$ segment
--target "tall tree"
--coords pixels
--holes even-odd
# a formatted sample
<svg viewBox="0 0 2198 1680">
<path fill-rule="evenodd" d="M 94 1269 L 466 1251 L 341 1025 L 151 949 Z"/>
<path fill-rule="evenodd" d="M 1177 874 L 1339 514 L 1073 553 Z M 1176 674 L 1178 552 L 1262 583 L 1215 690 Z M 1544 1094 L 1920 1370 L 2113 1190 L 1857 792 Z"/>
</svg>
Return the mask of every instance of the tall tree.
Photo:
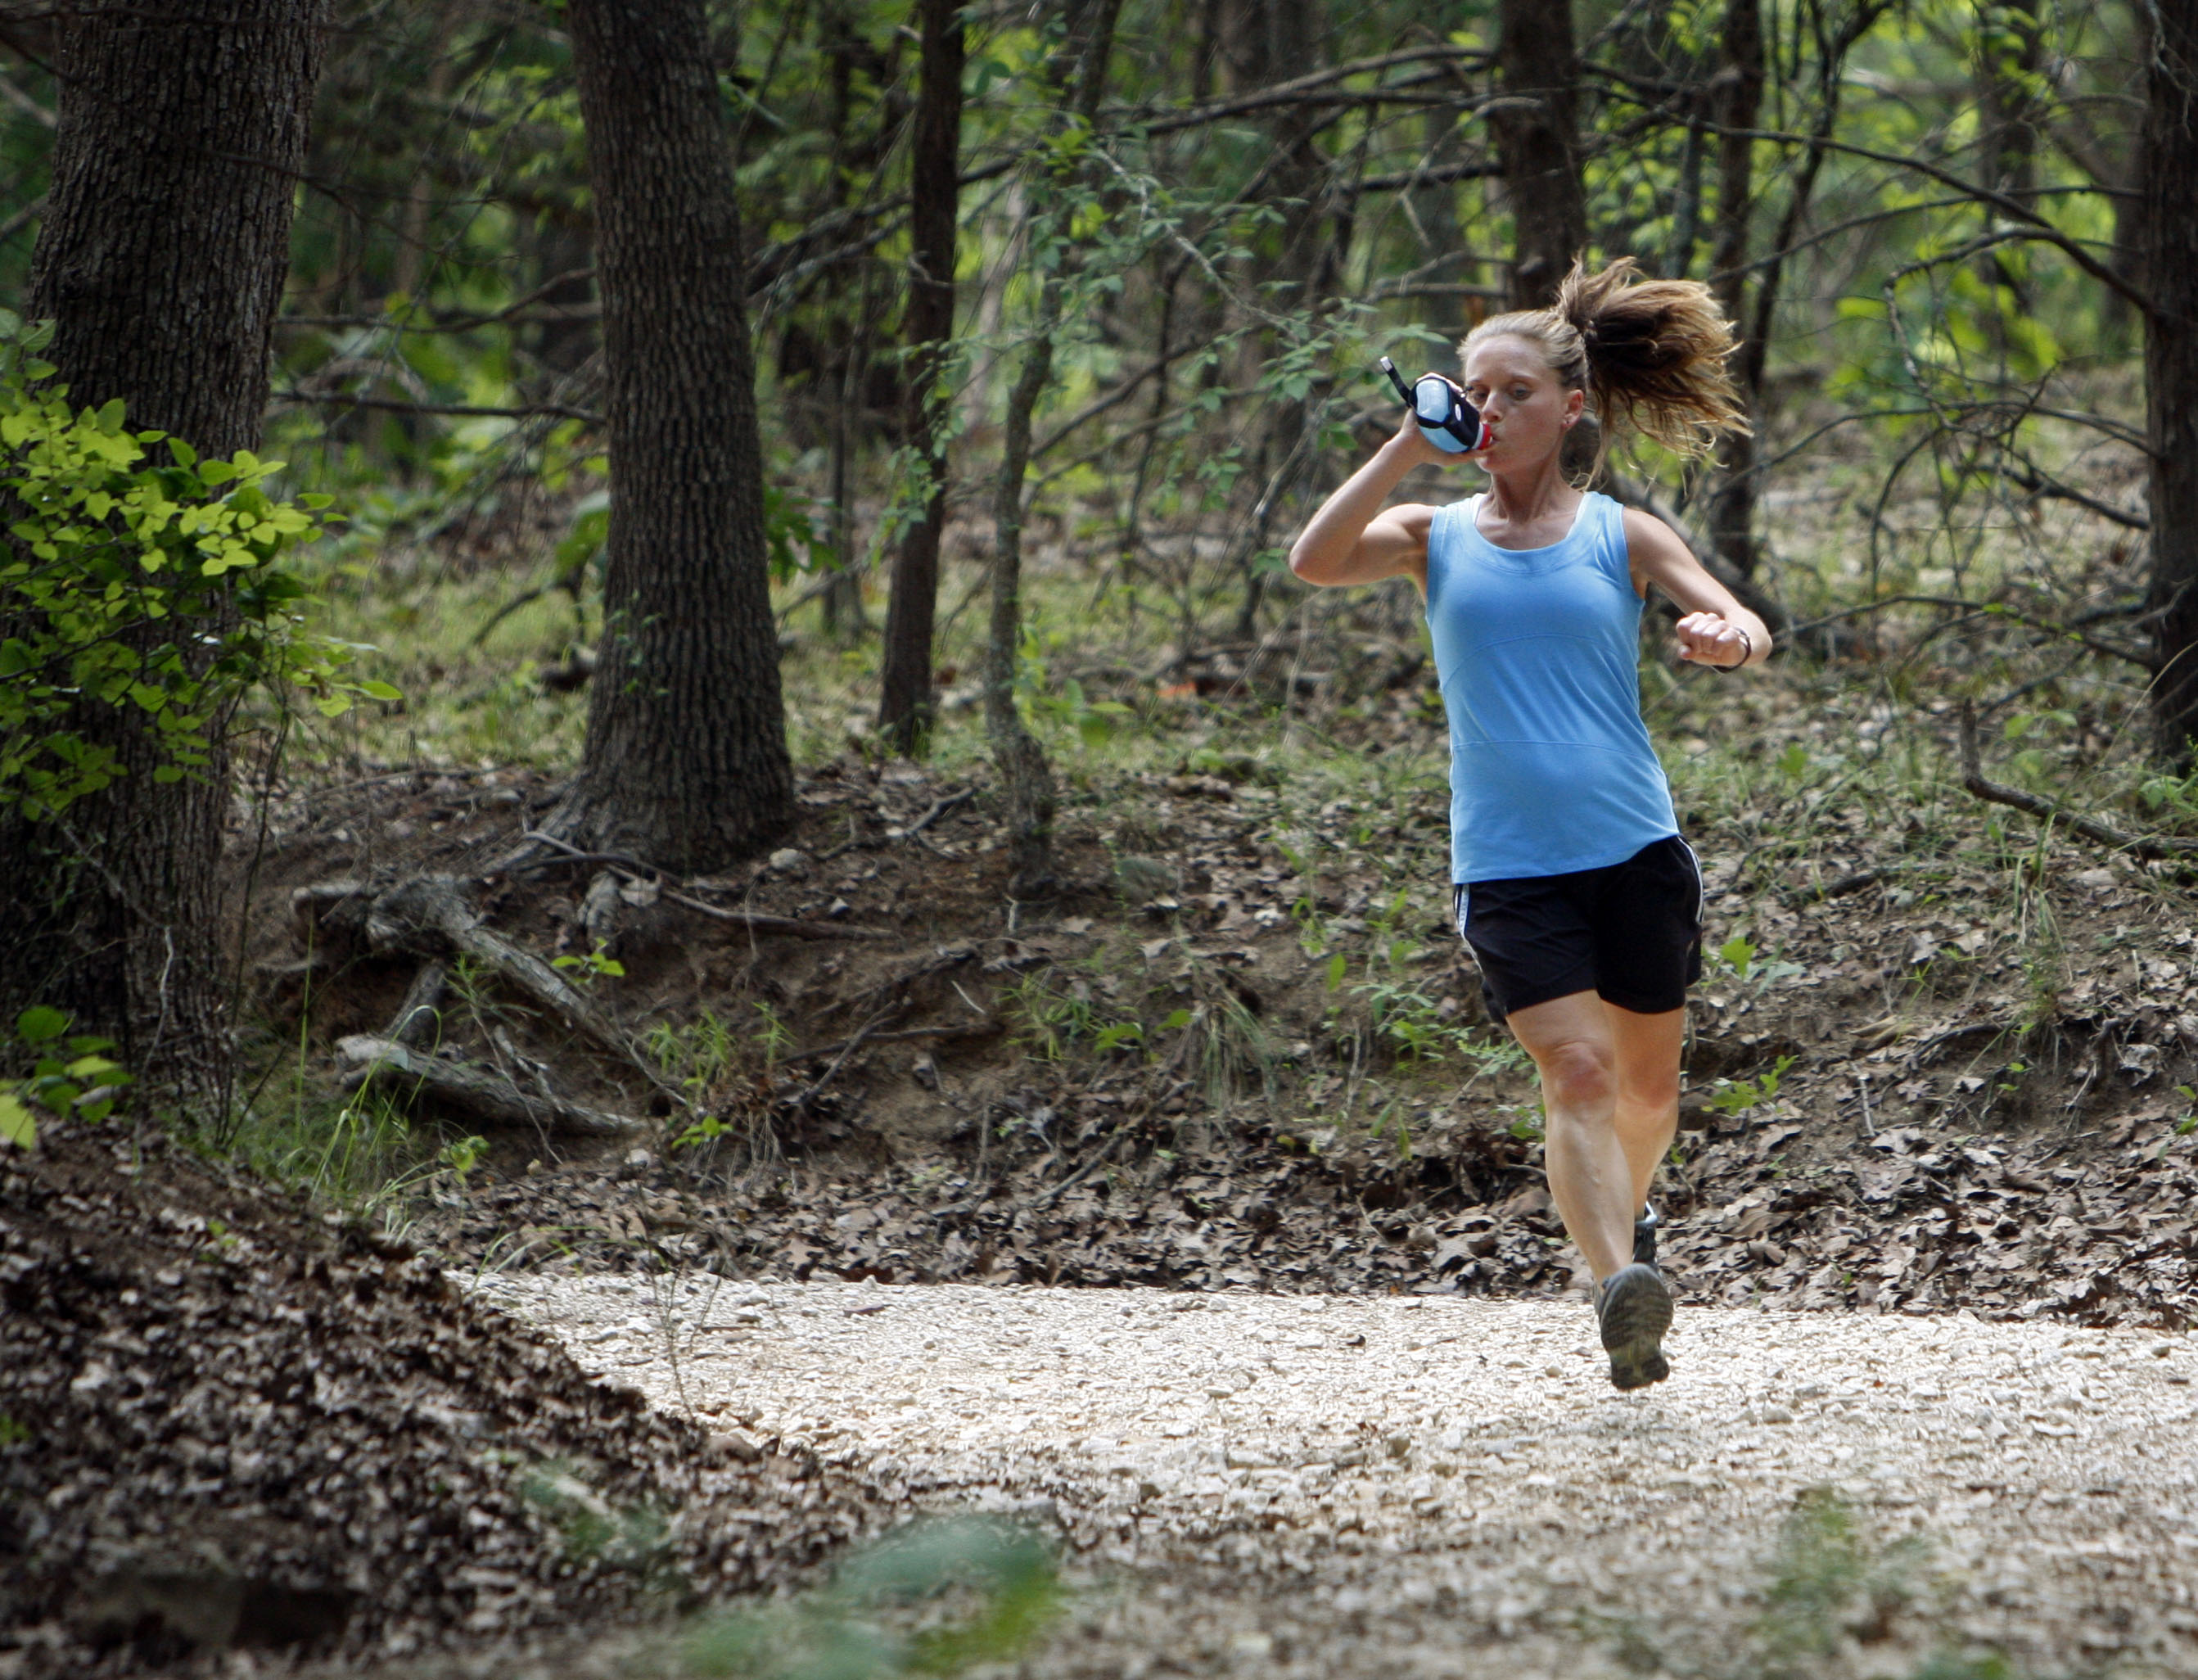
<svg viewBox="0 0 2198 1680">
<path fill-rule="evenodd" d="M 761 846 L 790 823 L 794 794 L 768 580 L 760 449 L 732 160 L 701 0 L 572 0 L 567 9 L 597 223 L 597 273 L 602 304 L 611 505 L 602 636 L 581 767 L 555 821 L 560 832 L 688 873 L 718 868 Z"/>
<path fill-rule="evenodd" d="M 933 646 L 941 537 L 946 510 L 945 429 L 949 410 L 943 367 L 953 333 L 964 44 L 959 0 L 919 0 L 921 41 L 918 93 L 911 160 L 911 244 L 903 334 L 907 348 L 906 401 L 909 440 L 928 487 L 922 517 L 904 528 L 896 557 L 884 639 L 880 725 L 898 752 L 918 752 L 933 721 Z"/>
<path fill-rule="evenodd" d="M 26 311 L 57 323 L 49 358 L 78 405 L 123 399 L 131 428 L 165 430 L 212 456 L 256 446 L 267 398 L 270 342 L 286 275 L 294 190 L 305 155 L 326 19 L 317 0 L 90 0 L 55 14 L 60 105 L 50 198 L 33 259 Z M 156 782 L 163 755 L 142 712 L 84 703 L 72 725 L 117 753 L 125 774 L 52 821 L 0 820 L 0 916 L 10 927 L 0 998 L 61 1005 L 86 1030 L 116 1038 L 126 1060 L 195 1108 L 221 1102 L 230 1066 L 218 857 L 231 793 L 225 717 L 209 719 L 213 761 L 183 781 Z M 199 644 L 205 660 L 227 627 L 217 621 Z"/>
<path fill-rule="evenodd" d="M 2038 155 L 2044 114 L 2040 84 L 2044 42 L 2036 0 L 1978 0 L 1974 32 L 1974 65 L 1979 116 L 1978 178 L 1981 186 L 2030 206 L 2035 204 Z M 1980 270 L 1987 284 L 2007 286 L 2020 310 L 2029 307 L 2028 288 L 2020 265 L 2009 262 L 2003 249 L 1988 254 Z"/>
<path fill-rule="evenodd" d="M 1514 226 L 1513 307 L 1544 308 L 1553 300 L 1559 283 L 1587 241 L 1585 201 L 1579 154 L 1577 92 L 1580 78 L 1570 0 L 1499 0 L 1497 56 L 1502 99 L 1488 112 Z"/>
<path fill-rule="evenodd" d="M 1020 644 L 1020 540 L 1027 507 L 1025 483 L 1031 449 L 1032 415 L 1052 376 L 1055 343 L 1064 309 L 1063 247 L 1070 236 L 1057 193 L 1041 192 L 1025 243 L 1042 270 L 1036 324 L 1006 405 L 995 498 L 996 547 L 985 678 L 986 728 L 1008 804 L 1009 892 L 1019 898 L 1042 896 L 1052 885 L 1050 844 L 1055 797 L 1050 762 L 1020 715 L 1014 688 Z M 1049 75 L 1063 115 L 1088 130 L 1103 94 L 1121 0 L 1071 0 Z"/>
<path fill-rule="evenodd" d="M 1351 241 L 1348 199 L 1339 216 L 1328 213 L 1322 201 L 1328 164 L 1314 139 L 1322 115 L 1311 108 L 1284 104 L 1266 119 L 1270 156 L 1260 199 L 1274 205 L 1277 221 L 1271 235 L 1249 241 L 1250 286 L 1277 315 L 1294 314 L 1302 322 L 1313 319 L 1334 287 L 1338 261 Z M 1319 69 L 1323 61 L 1328 28 L 1326 0 L 1227 0 L 1219 22 L 1224 93 L 1250 94 Z M 1267 528 L 1292 482 L 1305 474 L 1305 403 L 1279 402 L 1269 404 L 1259 445 L 1253 454 L 1250 482 L 1259 487 L 1249 520 L 1234 544 L 1244 590 L 1236 633 L 1241 639 L 1255 637 L 1267 578 L 1255 558 L 1267 545 Z M 1281 346 L 1281 336 L 1272 327 L 1246 335 L 1242 346 L 1247 381 Z"/>
<path fill-rule="evenodd" d="M 1758 128 L 1766 73 L 1760 0 L 1727 0 L 1720 36 L 1718 70 L 1712 82 L 1713 112 L 1718 129 L 1718 190 L 1710 283 L 1727 318 L 1737 325 L 1747 321 L 1749 241 L 1757 186 L 1753 166 L 1756 142 L 1749 132 Z M 1741 578 L 1752 578 L 1759 558 L 1753 523 L 1756 503 L 1756 438 L 1751 433 L 1727 433 L 1718 441 L 1718 486 L 1709 500 L 1708 535 L 1717 552 Z M 1742 385 L 1753 416 L 1759 391 L 1747 383 L 1743 366 Z"/>
<path fill-rule="evenodd" d="M 2158 749 L 2172 762 L 2187 764 L 2198 741 L 2198 218 L 2191 210 L 2198 201 L 2198 0 L 2149 0 L 2154 33 L 2149 71 L 2141 177 L 2146 285 L 2149 303 L 2145 336 L 2152 567 L 2148 604 L 2154 629 L 2154 672 L 2152 703 Z"/>
</svg>

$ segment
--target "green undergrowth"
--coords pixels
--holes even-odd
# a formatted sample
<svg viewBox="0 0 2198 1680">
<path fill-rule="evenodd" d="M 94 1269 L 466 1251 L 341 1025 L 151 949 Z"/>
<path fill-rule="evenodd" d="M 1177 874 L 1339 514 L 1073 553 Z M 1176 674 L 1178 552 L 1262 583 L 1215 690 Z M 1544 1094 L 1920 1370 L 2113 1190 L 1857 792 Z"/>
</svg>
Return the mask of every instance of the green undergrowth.
<svg viewBox="0 0 2198 1680">
<path fill-rule="evenodd" d="M 1063 828 L 1108 853 L 1119 893 L 1091 958 L 1025 974 L 1003 1001 L 1020 1054 L 1178 1087 L 1213 1110 L 1256 1102 L 1292 1136 L 1375 1137 L 1408 1154 L 1432 1113 L 1469 1090 L 1524 1140 L 1539 1133 L 1522 1055 L 1451 989 L 1445 731 L 1410 586 L 1313 592 L 1272 578 L 1259 632 L 1317 683 L 1288 700 L 1274 681 L 1193 683 L 1195 657 L 1234 613 L 1236 579 L 1169 602 L 1124 583 L 1080 503 L 1066 544 L 1033 545 L 1020 696 L 1060 778 Z M 1806 515 L 1781 520 L 1771 583 L 1798 613 L 1835 615 L 1841 640 L 1800 639 L 1769 668 L 1726 678 L 1675 663 L 1660 616 L 1644 620 L 1643 710 L 1719 908 L 1706 993 L 1765 1010 L 1836 968 L 1875 966 L 1887 1016 L 1988 991 L 2018 1039 L 2050 1023 L 2096 929 L 2070 925 L 2067 877 L 2105 858 L 1963 789 L 1956 747 L 1957 708 L 1974 709 L 1986 775 L 2131 829 L 2198 832 L 2198 786 L 2149 762 L 2134 670 L 2034 628 L 2055 590 L 2072 602 L 2131 593 L 2128 555 L 2090 529 L 1974 521 L 1963 543 L 1856 544 L 1869 462 L 1856 457 L 1815 472 Z M 299 557 L 331 634 L 371 647 L 361 666 L 404 695 L 293 728 L 292 773 L 333 780 L 396 765 L 529 765 L 555 776 L 578 759 L 588 690 L 551 691 L 542 680 L 594 639 L 595 592 L 549 590 L 579 524 L 556 514 L 486 559 L 398 518 L 356 517 L 344 538 Z M 384 1107 L 311 1096 L 303 1073 L 276 1067 L 253 1108 L 247 1152 L 343 1198 L 452 1169 Z M 803 767 L 881 762 L 873 729 L 883 591 L 875 574 L 863 588 L 869 631 L 827 631 L 800 576 L 780 587 L 788 738 Z M 1180 883 L 1205 852 L 1261 850 L 1306 965 L 1285 1022 L 1255 1005 Z M 710 1114 L 742 1114 L 765 1101 L 798 1025 L 728 998 L 653 1026 L 648 1053 Z M 941 590 L 942 708 L 927 766 L 941 788 L 992 780 L 973 677 L 981 661 L 982 564 L 952 556 Z M 1839 943 L 1801 953 L 1788 910 L 1863 870 L 1874 884 Z M 1775 1111 L 1786 1071 L 1770 1057 L 1711 1084 L 1707 1099 L 1728 1115 Z M 1855 603 L 1908 592 L 2019 601 L 2016 615 L 1914 606 L 1856 615 Z M 1875 922 L 1961 923 L 1892 952 Z M 2183 890 L 2157 871 L 2122 870 L 2120 886 L 2160 904 Z M 1884 510 L 1894 533 L 1939 515 L 1916 503 Z M 2011 1043 L 1991 1077 L 2019 1084 L 2022 1050 Z M 303 1061 L 294 1044 L 259 1064 Z"/>
<path fill-rule="evenodd" d="M 919 1522 L 852 1555 L 825 1586 L 781 1602 L 717 1616 L 699 1625 L 686 1638 L 669 1671 L 690 1680 L 902 1680 L 903 1677 L 952 1677 L 1013 1662 L 1032 1646 L 1061 1614 L 1067 1596 L 1050 1551 L 1026 1531 L 991 1520 L 960 1518 Z"/>
<path fill-rule="evenodd" d="M 1602 1642 L 1630 1672 L 1673 1676 L 1678 1680 L 1817 1680 L 1821 1677 L 1867 1674 L 1887 1680 L 2023 1680 L 2003 1653 L 1932 1632 L 1948 1619 L 1942 1584 L 1934 1576 L 1933 1544 L 1920 1532 L 1881 1539 L 1853 1504 L 1834 1488 L 1816 1486 L 1798 1493 L 1752 1594 L 1753 1613 L 1736 1638 L 1723 1640 L 1712 1651 L 1693 1630 L 1590 1613 L 1582 1618 L 1582 1631 Z M 1896 1655 L 1928 1647 L 1921 1659 Z"/>
</svg>

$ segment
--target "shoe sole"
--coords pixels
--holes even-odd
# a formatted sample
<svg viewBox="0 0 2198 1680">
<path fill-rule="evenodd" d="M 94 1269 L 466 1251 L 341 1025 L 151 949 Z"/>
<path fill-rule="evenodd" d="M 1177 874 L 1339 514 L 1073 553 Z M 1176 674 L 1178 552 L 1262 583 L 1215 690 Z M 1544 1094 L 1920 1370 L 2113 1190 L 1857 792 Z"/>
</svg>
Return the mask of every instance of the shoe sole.
<svg viewBox="0 0 2198 1680">
<path fill-rule="evenodd" d="M 1614 1386 L 1622 1391 L 1634 1390 L 1667 1379 L 1671 1370 L 1660 1346 L 1672 1321 L 1673 1305 L 1668 1288 L 1655 1270 L 1637 1264 L 1623 1269 L 1611 1280 L 1603 1299 L 1600 1317 L 1601 1340 L 1610 1357 L 1610 1375 Z"/>
</svg>

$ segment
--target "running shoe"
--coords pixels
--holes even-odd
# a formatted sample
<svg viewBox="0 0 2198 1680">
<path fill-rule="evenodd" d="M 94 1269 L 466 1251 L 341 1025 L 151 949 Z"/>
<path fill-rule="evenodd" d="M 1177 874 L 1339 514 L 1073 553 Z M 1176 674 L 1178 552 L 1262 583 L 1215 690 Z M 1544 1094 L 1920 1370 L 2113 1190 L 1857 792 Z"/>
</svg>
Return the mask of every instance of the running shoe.
<svg viewBox="0 0 2198 1680">
<path fill-rule="evenodd" d="M 1610 1379 L 1619 1391 L 1631 1391 L 1666 1379 L 1670 1369 L 1660 1346 L 1672 1321 L 1673 1305 L 1669 1288 L 1654 1266 L 1636 1263 L 1625 1266 L 1603 1282 L 1596 1302 L 1602 1342 L 1610 1356 Z"/>
<path fill-rule="evenodd" d="M 1635 1223 L 1631 1259 L 1634 1263 L 1654 1267 L 1657 1263 L 1657 1234 L 1660 1221 L 1652 1204 L 1644 1204 L 1643 1212 Z"/>
</svg>

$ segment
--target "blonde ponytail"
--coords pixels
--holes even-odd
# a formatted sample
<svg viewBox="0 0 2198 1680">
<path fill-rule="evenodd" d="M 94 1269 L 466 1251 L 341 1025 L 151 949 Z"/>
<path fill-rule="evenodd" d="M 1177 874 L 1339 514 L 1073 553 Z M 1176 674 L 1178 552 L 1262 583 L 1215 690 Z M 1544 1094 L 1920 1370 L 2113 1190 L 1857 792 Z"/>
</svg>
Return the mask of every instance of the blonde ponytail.
<svg viewBox="0 0 2198 1680">
<path fill-rule="evenodd" d="M 1727 365 L 1738 341 L 1708 288 L 1697 282 L 1643 280 L 1632 259 L 1621 259 L 1591 276 L 1577 262 L 1563 281 L 1551 308 L 1495 316 L 1477 325 L 1461 346 L 1462 355 L 1487 338 L 1516 336 L 1534 343 L 1565 387 L 1586 391 L 1607 437 L 1620 419 L 1674 452 L 1694 458 L 1709 454 L 1720 434 L 1749 431 L 1746 413 Z"/>
</svg>

